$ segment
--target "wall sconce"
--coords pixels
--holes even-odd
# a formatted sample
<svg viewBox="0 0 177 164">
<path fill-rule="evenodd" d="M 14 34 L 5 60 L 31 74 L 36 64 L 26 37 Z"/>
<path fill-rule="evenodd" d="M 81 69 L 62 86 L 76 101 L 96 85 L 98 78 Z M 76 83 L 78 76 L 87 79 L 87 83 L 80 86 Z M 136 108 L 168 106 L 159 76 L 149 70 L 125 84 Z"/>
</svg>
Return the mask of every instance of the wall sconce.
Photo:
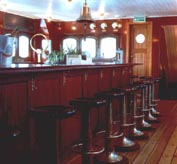
<svg viewBox="0 0 177 164">
<path fill-rule="evenodd" d="M 95 23 L 91 23 L 89 27 L 90 27 L 91 31 L 91 32 L 95 32 L 96 30 L 95 31 L 96 26 Z"/>
<path fill-rule="evenodd" d="M 100 26 L 102 30 L 102 32 L 106 32 L 107 26 L 107 25 L 104 21 L 103 24 L 102 22 Z"/>
<path fill-rule="evenodd" d="M 75 25 L 74 25 L 70 28 L 74 31 L 77 29 Z"/>
<path fill-rule="evenodd" d="M 61 28 L 61 23 L 59 23 L 57 24 L 57 28 L 59 31 L 63 28 Z"/>
<path fill-rule="evenodd" d="M 117 32 L 119 28 L 123 27 L 122 26 L 121 23 L 113 22 L 112 25 L 113 31 Z"/>
</svg>

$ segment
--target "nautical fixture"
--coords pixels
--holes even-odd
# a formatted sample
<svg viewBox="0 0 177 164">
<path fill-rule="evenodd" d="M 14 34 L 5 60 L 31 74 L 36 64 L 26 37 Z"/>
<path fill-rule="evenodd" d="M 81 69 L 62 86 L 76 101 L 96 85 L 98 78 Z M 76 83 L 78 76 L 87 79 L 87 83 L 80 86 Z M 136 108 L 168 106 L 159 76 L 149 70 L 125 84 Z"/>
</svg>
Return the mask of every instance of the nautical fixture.
<svg viewBox="0 0 177 164">
<path fill-rule="evenodd" d="M 85 0 L 85 2 L 83 8 L 82 8 L 80 16 L 77 20 L 77 22 L 85 23 L 89 23 L 94 22 L 94 21 L 91 16 L 90 11 L 90 9 L 87 4 L 87 1 Z"/>
<path fill-rule="evenodd" d="M 91 23 L 89 27 L 90 27 L 91 31 L 91 32 L 95 32 L 96 30 L 95 31 L 96 27 L 95 23 Z"/>
<path fill-rule="evenodd" d="M 106 32 L 107 27 L 108 27 L 107 23 L 103 22 L 103 24 L 102 22 L 100 26 L 102 30 L 102 32 Z"/>
<path fill-rule="evenodd" d="M 38 34 L 33 35 L 31 39 L 30 40 L 30 47 L 31 47 L 33 51 L 37 53 L 37 63 L 42 63 L 43 62 L 42 59 L 42 54 L 47 52 L 47 48 L 48 48 L 49 41 L 45 35 L 41 33 L 36 33 Z M 35 37 L 40 37 L 38 36 L 42 37 L 47 40 L 47 44 L 45 48 L 43 49 L 39 49 L 34 47 L 33 44 L 33 40 L 37 38 Z"/>
<path fill-rule="evenodd" d="M 95 21 L 93 20 L 90 13 L 90 9 L 87 4 L 87 1 L 85 0 L 85 2 L 83 8 L 82 8 L 80 16 L 77 20 L 77 22 L 83 23 L 84 27 L 84 38 L 86 38 L 86 33 L 87 23 L 91 23 Z"/>
</svg>

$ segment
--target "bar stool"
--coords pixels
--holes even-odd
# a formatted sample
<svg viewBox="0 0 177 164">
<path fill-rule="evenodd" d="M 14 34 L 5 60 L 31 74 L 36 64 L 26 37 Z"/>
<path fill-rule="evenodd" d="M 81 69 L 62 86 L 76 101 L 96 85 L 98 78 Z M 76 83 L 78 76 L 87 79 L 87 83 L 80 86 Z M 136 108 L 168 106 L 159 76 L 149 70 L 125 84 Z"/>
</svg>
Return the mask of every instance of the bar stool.
<svg viewBox="0 0 177 164">
<path fill-rule="evenodd" d="M 119 139 L 120 140 L 123 136 L 123 133 L 120 134 L 114 133 L 113 128 L 113 114 L 112 101 L 115 99 L 122 97 L 124 94 L 124 92 L 120 91 L 106 91 L 102 92 L 98 92 L 100 93 L 96 94 L 96 97 L 103 98 L 105 98 L 108 102 L 108 107 L 106 113 L 106 127 L 105 144 L 105 151 L 97 156 L 96 159 L 96 164 L 113 164 L 111 163 L 118 164 L 128 164 L 128 160 L 126 157 L 122 156 L 121 156 L 116 152 L 115 151 L 115 143 L 120 143 Z"/>
<path fill-rule="evenodd" d="M 157 99 L 155 99 L 155 85 L 160 82 L 160 78 L 156 77 L 158 78 L 153 78 L 152 81 L 152 86 L 151 90 L 152 88 L 151 93 L 151 104 L 150 104 L 152 111 L 152 115 L 154 115 L 156 117 L 160 116 L 160 112 L 159 111 L 158 112 L 156 108 L 157 106 L 157 102 L 161 100 Z"/>
<path fill-rule="evenodd" d="M 132 92 L 134 88 L 132 87 L 126 87 L 128 88 L 123 88 L 123 90 L 125 93 L 123 96 L 123 100 L 121 114 L 121 118 L 120 122 L 121 126 L 121 131 L 122 131 L 124 135 L 121 143 L 117 145 L 116 146 L 116 151 L 133 151 L 139 149 L 139 147 L 140 147 L 138 143 L 131 140 L 130 137 L 132 133 L 133 135 L 135 124 L 133 116 L 133 108 L 131 106 L 131 92 Z"/>
<path fill-rule="evenodd" d="M 144 111 L 147 111 L 148 114 L 145 115 L 145 120 L 150 123 L 156 123 L 160 121 L 155 117 L 152 115 L 152 106 L 153 108 L 152 101 L 152 86 L 153 82 L 150 80 L 144 80 L 145 88 L 145 107 Z"/>
<path fill-rule="evenodd" d="M 20 163 L 22 156 L 21 158 L 18 154 L 18 156 L 15 156 L 19 153 L 16 154 L 16 143 L 19 137 L 21 136 L 22 132 L 20 131 L 21 130 L 10 126 L 5 126 L 5 127 L 0 125 L 0 151 L 1 155 L 0 159 L 0 163 L 4 164 L 9 163 Z M 8 157 L 10 154 L 10 158 Z"/>
<path fill-rule="evenodd" d="M 91 121 L 90 114 L 93 109 L 101 106 L 107 104 L 107 102 L 105 99 L 91 98 L 78 98 L 70 101 L 70 105 L 74 106 L 75 107 L 79 110 L 80 110 L 82 118 L 82 143 L 77 144 L 73 146 L 73 151 L 77 152 L 82 154 L 82 164 L 88 164 L 92 163 L 93 157 L 94 156 L 103 152 L 104 151 L 104 147 L 100 145 L 98 145 L 93 142 L 93 138 L 91 126 Z"/>
<path fill-rule="evenodd" d="M 45 138 L 45 134 L 47 136 L 49 136 L 50 140 L 47 140 L 48 138 L 39 146 L 43 147 L 39 150 L 44 150 L 44 153 L 39 154 L 39 158 L 35 159 L 35 162 L 38 161 L 37 163 L 49 164 L 56 164 L 61 161 L 61 154 L 56 150 L 61 149 L 61 145 L 60 140 L 58 146 L 57 144 L 57 130 L 59 130 L 61 134 L 61 128 L 59 124 L 59 129 L 57 129 L 58 125 L 57 123 L 61 124 L 61 121 L 65 119 L 69 118 L 75 114 L 75 110 L 73 107 L 61 105 L 51 105 L 47 106 L 41 106 L 33 108 L 30 109 L 29 114 L 29 119 L 32 119 L 32 117 L 37 124 L 36 120 L 37 121 L 40 122 L 40 127 L 41 128 L 36 130 L 39 131 L 43 128 L 45 132 L 43 137 Z M 43 138 L 41 138 L 38 140 L 43 140 Z M 51 125 L 50 124 L 52 125 L 48 127 L 47 125 Z M 47 145 L 42 145 L 45 144 Z"/>
<path fill-rule="evenodd" d="M 153 129 L 151 124 L 145 121 L 145 117 L 146 113 L 148 116 L 148 111 L 144 110 L 145 108 L 145 85 L 143 83 L 139 83 L 138 81 L 139 88 L 139 92 L 137 94 L 137 111 L 138 115 L 137 113 L 138 116 L 135 116 L 136 124 L 136 128 L 139 130 L 151 130 Z"/>
<path fill-rule="evenodd" d="M 133 85 L 132 83 L 132 88 L 133 86 L 131 94 L 132 95 L 133 111 L 133 116 L 135 124 L 133 131 L 133 133 L 128 137 L 131 139 L 146 139 L 149 137 L 146 134 L 139 129 L 138 128 L 141 124 L 142 126 L 143 117 L 144 119 L 144 114 L 143 114 L 141 109 L 143 108 L 138 108 L 137 105 L 137 95 L 141 90 L 143 86 L 141 84 L 135 83 Z"/>
<path fill-rule="evenodd" d="M 136 115 L 134 115 L 134 117 L 136 124 L 136 129 L 139 130 L 150 130 L 152 126 L 151 125 L 150 123 L 146 122 L 144 118 L 146 113 L 147 115 L 148 113 L 148 111 L 144 110 L 145 106 L 144 103 L 145 105 L 145 86 L 143 82 L 143 81 L 145 77 L 140 77 L 136 75 L 132 76 L 131 77 L 131 81 L 130 85 L 134 85 L 138 86 L 139 90 L 138 88 L 138 91 L 136 95 L 136 100 L 137 98 L 136 102 L 138 103 L 133 105 L 137 105 L 136 110 Z M 135 107 L 134 108 L 135 110 Z"/>
</svg>

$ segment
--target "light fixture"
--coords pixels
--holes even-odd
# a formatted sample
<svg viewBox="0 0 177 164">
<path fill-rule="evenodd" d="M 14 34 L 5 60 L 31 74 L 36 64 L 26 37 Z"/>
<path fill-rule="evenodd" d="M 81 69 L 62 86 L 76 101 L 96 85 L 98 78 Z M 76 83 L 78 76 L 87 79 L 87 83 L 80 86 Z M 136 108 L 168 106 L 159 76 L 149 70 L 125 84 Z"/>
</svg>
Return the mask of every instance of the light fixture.
<svg viewBox="0 0 177 164">
<path fill-rule="evenodd" d="M 83 23 L 84 27 L 84 39 L 86 37 L 86 33 L 87 23 L 91 23 L 94 22 L 94 21 L 91 16 L 90 11 L 90 9 L 87 4 L 87 1 L 85 0 L 85 2 L 80 14 L 80 16 L 77 20 L 77 22 Z"/>
<path fill-rule="evenodd" d="M 49 33 L 46 23 L 45 19 L 41 19 L 40 22 L 40 27 L 42 31 L 46 36 L 47 34 L 47 37 L 49 37 Z"/>
<path fill-rule="evenodd" d="M 90 27 L 91 31 L 91 32 L 95 32 L 96 30 L 95 31 L 96 26 L 95 23 L 91 23 L 89 27 Z"/>
<path fill-rule="evenodd" d="M 114 32 L 118 31 L 118 23 L 117 22 L 113 22 L 112 25 L 113 31 L 116 31 Z"/>
<path fill-rule="evenodd" d="M 107 23 L 103 22 L 103 24 L 102 22 L 100 26 L 102 30 L 102 32 L 106 32 L 107 26 L 108 28 Z"/>
<path fill-rule="evenodd" d="M 116 32 L 122 27 L 122 24 L 119 22 L 113 22 L 112 25 L 113 31 Z"/>
</svg>

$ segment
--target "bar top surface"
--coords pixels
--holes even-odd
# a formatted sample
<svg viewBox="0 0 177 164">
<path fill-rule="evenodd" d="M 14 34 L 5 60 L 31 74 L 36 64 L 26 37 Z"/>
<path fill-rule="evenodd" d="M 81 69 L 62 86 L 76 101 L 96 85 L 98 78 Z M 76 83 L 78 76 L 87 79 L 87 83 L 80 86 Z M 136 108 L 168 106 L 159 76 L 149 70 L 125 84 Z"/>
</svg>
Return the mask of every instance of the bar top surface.
<svg viewBox="0 0 177 164">
<path fill-rule="evenodd" d="M 82 65 L 74 65 L 58 64 L 54 65 L 48 64 L 18 64 L 4 65 L 0 65 L 0 74 L 11 74 L 22 73 L 39 72 L 43 72 L 60 71 L 66 71 L 86 69 L 102 68 L 106 68 L 123 67 L 128 67 L 133 66 L 132 64 L 124 63 L 125 64 L 107 63 L 103 63 L 99 62 L 101 63 L 86 64 Z"/>
</svg>

